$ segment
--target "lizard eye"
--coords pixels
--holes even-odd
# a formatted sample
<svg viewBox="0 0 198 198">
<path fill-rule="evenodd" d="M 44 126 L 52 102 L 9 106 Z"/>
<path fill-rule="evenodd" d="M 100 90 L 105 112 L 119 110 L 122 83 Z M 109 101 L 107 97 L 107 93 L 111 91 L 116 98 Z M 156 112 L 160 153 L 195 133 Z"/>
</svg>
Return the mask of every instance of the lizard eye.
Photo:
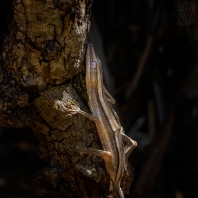
<svg viewBox="0 0 198 198">
<path fill-rule="evenodd" d="M 91 63 L 91 67 L 94 68 L 96 68 L 97 65 L 95 61 L 92 61 Z"/>
</svg>

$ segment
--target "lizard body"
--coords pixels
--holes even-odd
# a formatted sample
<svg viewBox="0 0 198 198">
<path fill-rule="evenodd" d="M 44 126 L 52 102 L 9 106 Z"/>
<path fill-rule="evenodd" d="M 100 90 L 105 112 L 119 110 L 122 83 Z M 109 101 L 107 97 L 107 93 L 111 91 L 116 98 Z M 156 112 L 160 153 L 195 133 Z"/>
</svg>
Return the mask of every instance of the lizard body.
<svg viewBox="0 0 198 198">
<path fill-rule="evenodd" d="M 68 111 L 73 111 L 85 116 L 89 119 L 95 122 L 101 144 L 103 150 L 99 150 L 95 149 L 77 147 L 76 150 L 81 153 L 93 154 L 101 157 L 104 159 L 106 170 L 110 177 L 115 193 L 118 198 L 124 198 L 124 196 L 120 184 L 121 179 L 124 169 L 125 164 L 130 154 L 138 144 L 133 140 L 124 134 L 123 128 L 122 128 L 117 115 L 115 111 L 113 110 L 112 105 L 115 101 L 106 89 L 103 84 L 102 63 L 96 55 L 92 44 L 88 44 L 87 50 L 86 61 L 86 83 L 88 98 L 88 102 L 92 115 L 79 109 L 67 110 Z"/>
</svg>

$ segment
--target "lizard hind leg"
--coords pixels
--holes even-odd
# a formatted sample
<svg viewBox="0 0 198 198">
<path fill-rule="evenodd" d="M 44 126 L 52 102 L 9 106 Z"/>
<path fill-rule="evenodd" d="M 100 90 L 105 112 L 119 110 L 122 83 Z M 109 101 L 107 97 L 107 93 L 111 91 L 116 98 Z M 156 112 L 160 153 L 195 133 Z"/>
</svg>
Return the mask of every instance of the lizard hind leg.
<svg viewBox="0 0 198 198">
<path fill-rule="evenodd" d="M 84 148 L 77 146 L 76 145 L 76 150 L 80 153 L 91 154 L 102 157 L 104 159 L 106 167 L 108 171 L 108 173 L 110 176 L 113 187 L 113 189 L 117 197 L 118 198 L 124 198 L 124 195 L 121 188 L 120 187 L 120 179 L 119 181 L 115 181 L 114 169 L 113 171 L 112 168 L 113 164 L 112 163 L 113 157 L 111 152 L 107 151 L 100 150 L 88 148 Z M 110 170 L 112 171 L 109 171 Z"/>
<path fill-rule="evenodd" d="M 84 148 L 77 146 L 76 147 L 76 151 L 80 152 L 78 153 L 86 154 L 90 154 L 98 156 L 103 158 L 105 162 L 109 162 L 112 163 L 112 159 L 113 157 L 111 152 L 107 151 L 100 150 L 89 148 Z"/>
<path fill-rule="evenodd" d="M 96 155 L 97 156 L 102 157 L 105 163 L 106 170 L 109 175 L 113 185 L 113 187 L 117 186 L 117 188 L 113 190 L 116 192 L 118 192 L 118 190 L 116 189 L 120 188 L 119 183 L 119 181 L 116 181 L 116 166 L 114 162 L 114 158 L 113 154 L 109 151 L 100 150 L 88 148 L 84 148 L 76 146 L 76 151 L 78 151 L 80 153 Z M 118 198 L 122 198 L 121 196 Z"/>
</svg>

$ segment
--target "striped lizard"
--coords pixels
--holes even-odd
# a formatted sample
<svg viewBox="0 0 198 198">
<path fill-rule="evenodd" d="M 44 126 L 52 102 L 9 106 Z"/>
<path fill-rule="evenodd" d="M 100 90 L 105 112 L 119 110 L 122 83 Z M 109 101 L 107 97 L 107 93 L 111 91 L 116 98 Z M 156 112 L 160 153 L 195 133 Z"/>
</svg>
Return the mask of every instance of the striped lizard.
<svg viewBox="0 0 198 198">
<path fill-rule="evenodd" d="M 103 85 L 103 81 L 102 66 L 101 62 L 95 53 L 94 49 L 92 44 L 88 44 L 87 50 L 86 61 L 86 83 L 88 98 L 88 103 L 92 114 L 83 111 L 78 108 L 70 110 L 67 109 L 67 111 L 72 111 L 80 114 L 95 122 L 101 144 L 103 150 L 99 150 L 95 149 L 77 147 L 76 150 L 81 153 L 93 154 L 101 157 L 104 159 L 106 170 L 110 177 L 112 183 L 113 189 L 116 194 L 117 198 L 124 198 L 124 195 L 120 186 L 120 183 L 126 161 L 131 153 L 137 145 L 136 141 L 131 139 L 125 135 L 122 127 L 119 121 L 119 119 L 116 113 L 111 106 L 116 102 L 113 98 Z"/>
</svg>

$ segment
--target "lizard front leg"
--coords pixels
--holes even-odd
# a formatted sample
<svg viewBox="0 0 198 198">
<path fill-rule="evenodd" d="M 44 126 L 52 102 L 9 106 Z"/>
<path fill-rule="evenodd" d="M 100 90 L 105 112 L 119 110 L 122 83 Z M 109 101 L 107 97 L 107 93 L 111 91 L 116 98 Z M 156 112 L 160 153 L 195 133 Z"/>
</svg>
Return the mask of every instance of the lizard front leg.
<svg viewBox="0 0 198 198">
<path fill-rule="evenodd" d="M 69 107 L 69 109 L 64 102 L 58 100 L 56 103 L 63 111 L 70 112 L 73 114 L 79 113 L 80 114 L 95 122 L 98 122 L 98 118 L 95 116 L 86 112 L 81 110 L 79 107 L 74 105 Z"/>
<path fill-rule="evenodd" d="M 111 104 L 115 104 L 116 102 L 116 101 L 107 90 L 103 84 L 103 89 L 106 96 L 107 101 Z"/>
</svg>

